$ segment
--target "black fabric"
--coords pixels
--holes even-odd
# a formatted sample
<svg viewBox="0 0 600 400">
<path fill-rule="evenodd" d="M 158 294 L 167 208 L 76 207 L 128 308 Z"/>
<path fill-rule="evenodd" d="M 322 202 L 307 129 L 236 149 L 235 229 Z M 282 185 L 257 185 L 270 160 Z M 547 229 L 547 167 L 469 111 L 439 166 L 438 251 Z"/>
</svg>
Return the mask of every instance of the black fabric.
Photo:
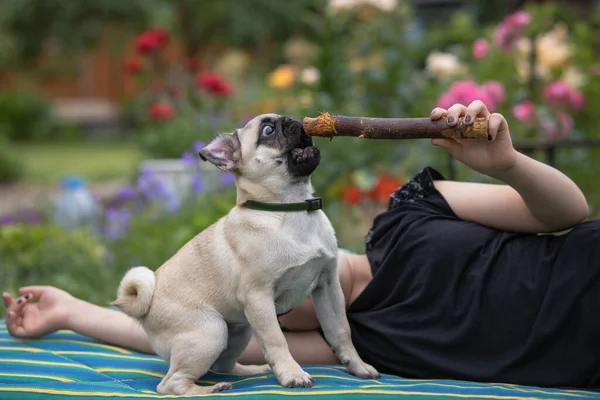
<svg viewBox="0 0 600 400">
<path fill-rule="evenodd" d="M 600 388 L 600 220 L 581 223 L 564 235 L 541 235 L 504 232 L 459 219 L 432 183 L 445 178 L 429 166 L 396 191 L 390 200 L 389 210 L 376 217 L 366 240 L 366 252 L 374 273 L 373 279 L 348 310 L 353 340 L 362 357 L 383 372 L 411 378 L 461 379 L 474 381 L 511 383 L 540 386 Z"/>
</svg>

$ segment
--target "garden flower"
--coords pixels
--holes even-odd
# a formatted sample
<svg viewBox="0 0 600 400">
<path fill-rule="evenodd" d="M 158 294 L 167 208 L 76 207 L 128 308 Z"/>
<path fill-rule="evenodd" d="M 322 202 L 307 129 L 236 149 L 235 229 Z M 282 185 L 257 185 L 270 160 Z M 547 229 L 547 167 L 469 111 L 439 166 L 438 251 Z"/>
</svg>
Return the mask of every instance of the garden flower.
<svg viewBox="0 0 600 400">
<path fill-rule="evenodd" d="M 211 72 L 200 72 L 196 77 L 196 86 L 216 96 L 228 96 L 232 93 L 233 89 L 225 79 L 217 73 Z"/>
<path fill-rule="evenodd" d="M 136 38 L 135 43 L 136 51 L 141 54 L 149 54 L 155 51 L 168 44 L 169 40 L 169 34 L 164 29 L 160 28 L 154 28 L 146 31 L 140 34 Z"/>
<path fill-rule="evenodd" d="M 206 147 L 206 143 L 202 141 L 195 141 L 193 145 L 193 149 L 195 153 L 199 153 L 199 151 L 205 147 Z"/>
<path fill-rule="evenodd" d="M 389 196 L 394 193 L 396 189 L 402 185 L 402 182 L 392 177 L 383 175 L 378 177 L 376 182 L 374 186 L 369 193 L 369 197 L 370 197 L 383 203 L 387 202 L 389 200 Z"/>
<path fill-rule="evenodd" d="M 199 174 L 195 174 L 192 178 L 191 187 L 193 193 L 198 194 L 202 193 L 204 190 L 204 184 L 202 178 Z"/>
<path fill-rule="evenodd" d="M 165 102 L 157 102 L 149 106 L 148 113 L 149 118 L 153 120 L 158 120 L 171 119 L 176 116 L 176 111 L 174 107 L 170 104 Z"/>
<path fill-rule="evenodd" d="M 269 74 L 268 78 L 268 82 L 270 86 L 276 89 L 286 89 L 292 86 L 296 80 L 297 72 L 296 68 L 293 65 L 285 64 L 281 65 Z"/>
<path fill-rule="evenodd" d="M 437 78 L 451 78 L 465 71 L 465 67 L 460 63 L 458 58 L 456 55 L 449 53 L 445 53 L 437 51 L 433 51 L 428 56 L 426 62 L 426 69 L 429 74 Z"/>
<path fill-rule="evenodd" d="M 493 107 L 496 108 L 495 104 L 499 104 L 503 102 L 506 98 L 506 94 L 503 86 L 500 82 L 496 81 L 487 81 L 482 85 L 481 89 L 489 95 L 492 101 Z"/>
<path fill-rule="evenodd" d="M 572 55 L 572 49 L 567 40 L 568 33 L 565 24 L 557 24 L 552 30 L 543 34 L 537 36 L 535 40 L 536 60 L 536 64 L 535 71 L 537 75 L 545 79 L 550 78 L 554 69 L 561 69 L 566 67 Z M 531 51 L 531 40 L 527 38 L 521 38 L 516 46 L 518 50 L 517 67 L 519 75 L 523 80 L 529 79 L 530 73 L 529 59 Z"/>
<path fill-rule="evenodd" d="M 320 77 L 320 73 L 318 69 L 314 67 L 309 67 L 303 69 L 300 74 L 300 80 L 305 84 L 309 85 L 313 85 L 317 83 L 319 81 Z"/>
<path fill-rule="evenodd" d="M 497 108 L 505 99 L 505 92 L 503 87 L 499 82 L 493 81 L 489 81 L 480 86 L 473 81 L 467 80 L 456 81 L 450 86 L 448 90 L 439 97 L 437 102 L 437 106 L 447 108 L 457 103 L 465 104 L 467 105 L 476 100 L 480 100 L 486 105 L 490 112 L 494 112 Z"/>
<path fill-rule="evenodd" d="M 16 223 L 17 221 L 17 219 L 12 215 L 5 215 L 0 217 L 0 226 L 7 225 L 11 225 Z"/>
<path fill-rule="evenodd" d="M 570 87 L 562 80 L 556 80 L 546 86 L 543 91 L 543 99 L 552 107 L 558 109 L 568 109 L 571 111 L 576 112 L 580 111 L 584 107 L 585 101 L 583 94 L 577 90 Z"/>
<path fill-rule="evenodd" d="M 134 187 L 130 185 L 126 185 L 121 188 L 118 192 L 116 196 L 118 200 L 125 201 L 130 200 L 136 197 L 137 191 Z"/>
<path fill-rule="evenodd" d="M 350 185 L 345 188 L 342 193 L 342 199 L 344 203 L 350 206 L 353 206 L 359 203 L 361 198 L 361 193 L 360 189 L 356 186 L 354 185 Z"/>
<path fill-rule="evenodd" d="M 486 57 L 489 51 L 489 43 L 486 39 L 482 38 L 478 38 L 480 39 L 475 40 L 472 46 L 472 54 L 475 59 L 482 59 Z"/>
<path fill-rule="evenodd" d="M 104 234 L 107 238 L 112 239 L 119 239 L 123 237 L 128 230 L 131 219 L 131 214 L 129 210 L 125 208 L 108 208 L 105 213 L 105 217 L 106 221 L 104 230 Z"/>
<path fill-rule="evenodd" d="M 132 74 L 137 74 L 141 72 L 143 68 L 142 67 L 142 63 L 137 59 L 130 59 L 132 60 L 128 60 L 125 64 L 125 67 L 126 71 Z"/>
<path fill-rule="evenodd" d="M 515 48 L 519 39 L 524 35 L 526 26 L 530 23 L 531 19 L 529 13 L 522 11 L 518 11 L 506 17 L 503 21 L 498 24 L 493 33 L 493 39 L 494 45 L 504 52 L 509 52 Z"/>
<path fill-rule="evenodd" d="M 196 157 L 190 152 L 184 152 L 181 157 L 182 163 L 187 167 L 192 167 L 196 166 Z"/>
<path fill-rule="evenodd" d="M 516 119 L 522 122 L 529 123 L 533 122 L 535 119 L 535 115 L 536 109 L 535 104 L 531 101 L 525 101 L 515 105 L 512 110 L 514 115 Z"/>
<path fill-rule="evenodd" d="M 228 172 L 223 172 L 225 173 L 222 173 L 220 178 L 220 182 L 222 186 L 231 186 L 235 184 L 235 177 L 232 173 Z"/>
</svg>

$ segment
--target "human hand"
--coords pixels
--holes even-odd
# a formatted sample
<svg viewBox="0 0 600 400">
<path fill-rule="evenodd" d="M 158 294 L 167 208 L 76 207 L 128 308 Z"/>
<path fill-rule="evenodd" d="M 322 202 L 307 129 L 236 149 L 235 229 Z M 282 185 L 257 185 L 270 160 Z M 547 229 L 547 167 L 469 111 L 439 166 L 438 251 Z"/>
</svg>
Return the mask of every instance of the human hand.
<svg viewBox="0 0 600 400">
<path fill-rule="evenodd" d="M 68 293 L 52 286 L 30 286 L 20 288 L 19 293 L 20 297 L 14 298 L 7 292 L 2 294 L 7 313 L 6 320 L 6 325 L 9 332 L 12 336 L 27 338 L 44 336 L 57 330 L 66 328 L 69 310 L 75 298 Z M 39 302 L 32 302 L 37 299 Z"/>
<path fill-rule="evenodd" d="M 476 171 L 492 177 L 509 169 L 513 166 L 516 160 L 517 153 L 513 146 L 506 119 L 502 115 L 497 113 L 491 114 L 483 102 L 478 100 L 473 102 L 467 107 L 461 104 L 455 104 L 447 110 L 437 107 L 432 111 L 431 120 L 437 120 L 447 116 L 448 126 L 456 126 L 459 117 L 464 117 L 465 125 L 471 125 L 476 118 L 484 117 L 488 119 L 488 126 L 489 140 L 442 138 L 431 139 L 431 143 L 447 150 L 457 161 L 461 162 Z"/>
</svg>

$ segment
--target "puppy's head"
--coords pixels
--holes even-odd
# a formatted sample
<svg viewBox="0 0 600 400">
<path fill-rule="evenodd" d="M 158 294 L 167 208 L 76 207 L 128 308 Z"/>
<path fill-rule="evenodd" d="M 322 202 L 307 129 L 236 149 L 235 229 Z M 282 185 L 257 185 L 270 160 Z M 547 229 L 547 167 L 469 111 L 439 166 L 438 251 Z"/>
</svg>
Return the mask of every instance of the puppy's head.
<svg viewBox="0 0 600 400">
<path fill-rule="evenodd" d="M 236 177 L 243 177 L 255 183 L 269 188 L 307 182 L 309 178 L 320 162 L 320 152 L 313 144 L 311 137 L 305 133 L 301 122 L 292 118 L 275 114 L 263 114 L 252 119 L 243 127 L 231 133 L 221 133 L 198 153 L 204 161 L 209 161 L 221 170 L 233 172 Z"/>
</svg>

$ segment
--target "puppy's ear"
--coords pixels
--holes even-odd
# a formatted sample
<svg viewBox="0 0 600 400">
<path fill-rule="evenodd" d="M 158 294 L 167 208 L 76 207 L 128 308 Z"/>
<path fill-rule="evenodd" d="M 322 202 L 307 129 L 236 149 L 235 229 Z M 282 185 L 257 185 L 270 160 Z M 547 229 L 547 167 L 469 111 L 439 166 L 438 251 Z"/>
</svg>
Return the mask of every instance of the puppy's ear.
<svg viewBox="0 0 600 400">
<path fill-rule="evenodd" d="M 240 157 L 240 149 L 241 145 L 238 136 L 235 134 L 222 133 L 215 138 L 205 147 L 199 151 L 199 155 L 202 160 L 210 162 L 223 171 L 230 171 L 236 168 L 238 162 Z"/>
</svg>

